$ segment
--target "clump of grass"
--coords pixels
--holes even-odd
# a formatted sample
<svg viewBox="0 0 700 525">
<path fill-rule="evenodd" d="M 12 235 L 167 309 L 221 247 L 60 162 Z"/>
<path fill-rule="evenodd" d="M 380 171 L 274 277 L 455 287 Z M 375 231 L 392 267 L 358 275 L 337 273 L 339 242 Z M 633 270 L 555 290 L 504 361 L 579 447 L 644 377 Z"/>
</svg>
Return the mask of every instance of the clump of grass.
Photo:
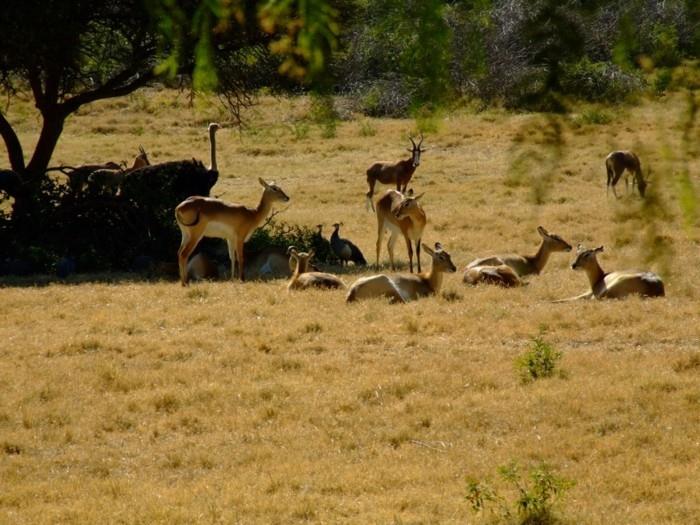
<svg viewBox="0 0 700 525">
<path fill-rule="evenodd" d="M 514 499 L 504 496 L 487 483 L 474 480 L 469 480 L 467 484 L 467 493 L 465 498 L 471 505 L 473 511 L 478 513 L 486 510 L 498 513 L 504 522 L 526 525 L 547 525 L 559 522 L 554 513 L 554 506 L 575 483 L 555 475 L 550 467 L 543 463 L 530 469 L 527 476 L 523 475 L 516 462 L 498 467 L 499 476 L 511 488 L 509 492 L 517 494 Z M 497 509 L 491 509 L 489 504 L 494 504 Z"/>
<path fill-rule="evenodd" d="M 577 116 L 573 119 L 575 124 L 582 125 L 605 125 L 611 123 L 613 119 L 613 114 L 610 112 L 603 109 L 593 108 L 588 108 L 584 110 Z"/>
<path fill-rule="evenodd" d="M 359 132 L 360 136 L 365 137 L 371 137 L 377 135 L 377 130 L 370 120 L 365 119 L 360 122 L 360 127 Z"/>
<path fill-rule="evenodd" d="M 304 121 L 298 121 L 294 122 L 289 126 L 294 140 L 297 141 L 303 140 L 307 138 L 309 133 L 310 129 L 308 122 Z"/>
<path fill-rule="evenodd" d="M 540 335 L 532 339 L 532 343 L 530 349 L 516 359 L 516 367 L 523 382 L 526 383 L 542 378 L 550 377 L 554 375 L 558 361 L 562 358 L 562 353 L 556 350 L 552 345 L 545 341 Z"/>
</svg>

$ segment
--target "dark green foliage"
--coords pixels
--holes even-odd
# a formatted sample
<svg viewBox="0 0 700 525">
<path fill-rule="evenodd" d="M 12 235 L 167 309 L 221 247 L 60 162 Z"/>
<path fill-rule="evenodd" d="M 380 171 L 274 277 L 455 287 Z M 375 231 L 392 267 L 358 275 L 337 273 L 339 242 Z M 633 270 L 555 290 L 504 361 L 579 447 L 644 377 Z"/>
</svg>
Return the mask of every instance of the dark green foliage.
<svg viewBox="0 0 700 525">
<path fill-rule="evenodd" d="M 60 258 L 69 257 L 75 259 L 77 270 L 82 272 L 103 270 L 130 269 L 136 256 L 144 256 L 163 261 L 174 260 L 180 241 L 180 234 L 174 219 L 174 207 L 190 195 L 208 195 L 219 174 L 209 171 L 198 161 L 182 161 L 149 166 L 128 174 L 119 196 L 90 187 L 84 192 L 76 192 L 47 178 L 43 179 L 37 191 L 12 218 L 4 217 L 0 223 L 0 240 L 6 248 L 2 257 L 12 260 L 25 261 L 31 265 L 32 271 L 51 271 Z"/>
<path fill-rule="evenodd" d="M 566 64 L 561 73 L 560 85 L 563 92 L 581 99 L 596 102 L 620 102 L 626 100 L 633 94 L 640 92 L 644 86 L 644 82 L 639 74 L 635 74 L 632 70 L 628 72 L 609 62 L 592 62 L 589 58 L 585 57 L 578 61 Z"/>
<path fill-rule="evenodd" d="M 294 246 L 299 251 L 308 251 L 313 249 L 315 253 L 314 261 L 327 264 L 335 262 L 335 258 L 331 251 L 328 241 L 320 235 L 317 229 L 300 225 L 293 225 L 283 222 L 271 221 L 255 231 L 245 247 L 247 253 L 255 253 L 271 247 L 276 247 L 286 251 L 289 246 Z"/>
<path fill-rule="evenodd" d="M 555 524 L 561 522 L 554 513 L 554 506 L 575 483 L 557 476 L 548 465 L 543 463 L 531 468 L 525 477 L 515 462 L 497 468 L 499 475 L 509 488 L 509 492 L 515 492 L 515 498 L 509 498 L 501 494 L 487 483 L 474 480 L 468 481 L 466 498 L 474 512 L 492 511 L 500 515 L 501 519 L 507 523 L 517 523 L 521 525 L 542 525 Z M 495 505 L 498 509 L 492 509 L 491 504 Z"/>
</svg>

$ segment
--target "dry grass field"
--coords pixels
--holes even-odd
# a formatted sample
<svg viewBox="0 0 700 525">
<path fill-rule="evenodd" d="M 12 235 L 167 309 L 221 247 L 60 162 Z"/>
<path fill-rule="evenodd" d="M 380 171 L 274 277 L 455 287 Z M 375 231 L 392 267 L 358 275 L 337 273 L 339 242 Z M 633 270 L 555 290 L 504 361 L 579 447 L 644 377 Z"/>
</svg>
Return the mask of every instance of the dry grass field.
<svg viewBox="0 0 700 525">
<path fill-rule="evenodd" d="M 485 480 L 510 497 L 496 469 L 514 460 L 525 468 L 545 461 L 559 476 L 575 482 L 555 511 L 562 523 L 609 524 L 700 523 L 700 240 L 698 225 L 683 223 L 676 186 L 684 100 L 671 97 L 620 109 L 585 108 L 565 126 L 560 160 L 552 165 L 537 126 L 545 117 L 496 111 L 455 111 L 418 124 L 425 130 L 427 151 L 411 185 L 424 196 L 428 221 L 424 242 L 442 242 L 460 271 L 472 258 L 497 252 L 535 253 L 540 224 L 575 244 L 606 245 L 599 259 L 606 270 L 637 268 L 659 271 L 666 283 L 667 298 L 554 304 L 550 300 L 577 295 L 589 287 L 585 275 L 569 269 L 574 254 L 554 254 L 544 272 L 523 289 L 466 288 L 459 273 L 446 276 L 443 295 L 404 305 L 390 305 L 379 299 L 346 306 L 341 291 L 287 293 L 284 282 L 204 282 L 184 288 L 172 281 L 147 282 L 125 276 L 33 283 L 14 279 L 0 280 L 0 523 L 154 524 L 201 523 L 486 523 L 499 515 L 474 514 L 465 498 L 468 479 Z M 344 223 L 343 232 L 373 261 L 377 219 L 364 209 L 365 171 L 372 161 L 404 156 L 408 134 L 417 131 L 415 120 L 349 118 L 338 123 L 335 138 L 307 120 L 308 101 L 265 98 L 249 116 L 248 130 L 223 129 L 218 135 L 220 176 L 213 195 L 253 205 L 259 197 L 258 175 L 277 182 L 292 198 L 278 219 L 306 225 Z M 226 118 L 209 102 L 154 90 L 89 106 L 69 121 L 52 164 L 131 159 L 142 143 L 155 162 L 195 157 L 208 160 L 207 122 Z M 652 189 L 666 213 L 650 222 L 638 197 L 606 198 L 604 156 L 614 148 L 634 148 L 653 170 Z M 538 335 L 563 354 L 556 377 L 523 384 L 514 363 Z M 28 105 L 11 105 L 9 115 L 24 141 L 33 142 L 39 124 Z M 526 146 L 545 154 L 526 174 L 509 171 L 512 159 Z M 546 175 L 546 191 L 537 205 L 530 186 Z M 700 187 L 698 160 L 689 164 L 696 188 Z M 659 241 L 671 250 L 649 259 Z M 348 284 L 362 274 L 350 269 L 342 276 Z M 399 261 L 407 261 L 402 240 L 396 245 Z"/>
</svg>

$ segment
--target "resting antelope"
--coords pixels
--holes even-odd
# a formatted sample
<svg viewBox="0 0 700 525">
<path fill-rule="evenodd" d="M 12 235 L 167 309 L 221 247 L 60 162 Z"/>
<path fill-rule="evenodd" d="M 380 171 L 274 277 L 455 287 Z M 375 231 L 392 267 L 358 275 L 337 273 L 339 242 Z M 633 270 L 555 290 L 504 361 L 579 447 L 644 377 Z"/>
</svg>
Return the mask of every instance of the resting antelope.
<svg viewBox="0 0 700 525">
<path fill-rule="evenodd" d="M 244 281 L 244 256 L 243 245 L 249 239 L 253 232 L 263 222 L 275 201 L 288 202 L 289 198 L 282 189 L 273 182 L 269 184 L 259 177 L 259 183 L 265 188 L 257 208 L 251 208 L 238 204 L 229 204 L 214 198 L 195 196 L 189 197 L 178 205 L 175 210 L 176 219 L 182 234 L 181 246 L 178 251 L 178 260 L 181 282 L 184 287 L 187 283 L 186 267 L 189 256 L 203 237 L 214 237 L 226 239 L 231 263 L 231 279 L 235 279 L 235 267 L 237 262 L 239 279 Z"/>
<path fill-rule="evenodd" d="M 633 190 L 636 184 L 641 197 L 644 197 L 647 184 L 642 173 L 640 160 L 636 154 L 630 151 L 613 151 L 606 157 L 605 162 L 607 174 L 607 192 L 612 187 L 615 197 L 618 197 L 615 186 L 625 170 L 625 185 L 627 193 L 629 186 L 628 177 L 628 173 L 631 172 L 633 176 L 632 185 Z"/>
<path fill-rule="evenodd" d="M 551 254 L 555 252 L 571 252 L 572 246 L 559 236 L 553 233 L 547 232 L 542 226 L 538 226 L 537 231 L 541 237 L 542 241 L 536 254 L 531 256 L 511 254 L 495 255 L 483 258 L 477 259 L 468 264 L 466 270 L 479 266 L 495 266 L 506 265 L 512 268 L 519 277 L 540 273 L 546 264 Z"/>
<path fill-rule="evenodd" d="M 314 251 L 304 252 L 298 252 L 292 245 L 289 247 L 290 263 L 295 265 L 295 269 L 288 285 L 288 291 L 312 288 L 339 289 L 338 288 L 345 289 L 345 285 L 341 279 L 334 275 L 322 272 L 309 271 L 309 263 L 314 255 Z"/>
<path fill-rule="evenodd" d="M 383 196 L 377 200 L 376 210 L 378 225 L 376 248 L 376 264 L 378 269 L 382 241 L 385 229 L 390 229 L 390 235 L 387 245 L 392 270 L 394 270 L 394 247 L 398 234 L 401 233 L 406 242 L 408 252 L 410 273 L 413 273 L 413 252 L 412 241 L 416 247 L 418 273 L 421 271 L 420 254 L 421 240 L 424 228 L 427 221 L 426 215 L 419 202 L 423 194 L 414 197 L 412 193 L 405 195 L 395 190 L 387 190 Z"/>
<path fill-rule="evenodd" d="M 414 274 L 401 274 L 389 276 L 382 274 L 358 279 L 351 287 L 346 297 L 346 302 L 353 302 L 359 299 L 379 297 L 388 297 L 394 302 L 406 302 L 417 299 L 422 296 L 434 295 L 440 291 L 444 272 L 456 273 L 456 268 L 452 261 L 450 256 L 442 247 L 440 243 L 436 243 L 434 251 L 424 243 L 423 248 L 432 258 L 432 266 L 429 272 Z"/>
<path fill-rule="evenodd" d="M 555 301 L 556 302 L 563 302 L 589 298 L 601 299 L 606 298 L 621 298 L 630 295 L 636 295 L 653 297 L 665 295 L 664 285 L 660 277 L 654 273 L 629 270 L 606 273 L 599 265 L 596 255 L 604 250 L 603 246 L 593 249 L 587 249 L 579 244 L 577 250 L 577 256 L 571 266 L 573 270 L 581 270 L 586 271 L 592 290 L 572 298 Z"/>
<path fill-rule="evenodd" d="M 503 264 L 496 266 L 486 265 L 469 267 L 464 271 L 463 281 L 468 284 L 476 285 L 481 283 L 499 285 L 505 287 L 515 287 L 522 286 L 523 283 L 515 271 L 509 266 Z"/>
<path fill-rule="evenodd" d="M 421 134 L 419 142 L 417 146 L 412 137 L 408 137 L 413 147 L 407 150 L 411 153 L 411 158 L 392 163 L 390 162 L 377 162 L 371 165 L 366 172 L 369 189 L 366 194 L 367 200 L 367 207 L 373 206 L 372 200 L 374 193 L 374 188 L 377 181 L 383 184 L 396 184 L 397 191 L 405 192 L 413 174 L 420 163 L 420 159 L 421 153 L 425 151 L 421 146 L 423 142 L 423 135 Z"/>
</svg>

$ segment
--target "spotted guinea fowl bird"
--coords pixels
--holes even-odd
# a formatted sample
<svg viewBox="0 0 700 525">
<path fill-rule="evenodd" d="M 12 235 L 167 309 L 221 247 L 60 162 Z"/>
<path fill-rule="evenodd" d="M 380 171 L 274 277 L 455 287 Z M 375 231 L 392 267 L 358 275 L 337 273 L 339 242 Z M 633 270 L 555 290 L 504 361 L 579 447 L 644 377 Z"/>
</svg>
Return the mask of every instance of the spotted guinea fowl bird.
<svg viewBox="0 0 700 525">
<path fill-rule="evenodd" d="M 330 241 L 331 248 L 336 257 L 340 260 L 341 266 L 350 261 L 359 266 L 365 266 L 367 263 L 365 258 L 357 246 L 350 241 L 339 236 L 340 223 L 333 224 L 334 230 L 331 236 Z"/>
</svg>

